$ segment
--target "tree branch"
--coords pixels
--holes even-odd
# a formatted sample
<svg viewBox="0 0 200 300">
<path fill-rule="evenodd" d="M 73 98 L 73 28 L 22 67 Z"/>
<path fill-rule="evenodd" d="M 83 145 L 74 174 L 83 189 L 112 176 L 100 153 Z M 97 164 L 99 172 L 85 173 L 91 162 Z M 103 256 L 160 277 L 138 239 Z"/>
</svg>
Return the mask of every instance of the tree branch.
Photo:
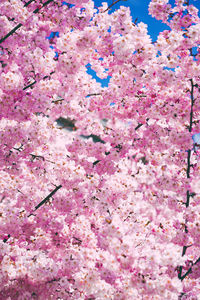
<svg viewBox="0 0 200 300">
<path fill-rule="evenodd" d="M 38 10 L 40 10 L 51 2 L 55 0 L 49 0 L 45 2 L 41 7 L 34 10 L 33 13 L 36 13 L 40 11 Z"/>
<path fill-rule="evenodd" d="M 24 6 L 25 7 L 26 7 L 30 4 L 36 0 L 29 0 L 31 1 L 26 2 Z"/>
<path fill-rule="evenodd" d="M 193 116 L 194 97 L 194 86 L 193 81 L 194 80 L 190 79 L 191 84 L 190 97 L 191 101 L 190 118 L 189 129 L 188 127 L 189 132 L 192 132 Z M 187 168 L 186 172 L 187 178 L 190 178 L 190 174 L 191 162 L 190 163 L 191 157 L 191 149 L 188 149 L 187 152 Z M 181 281 L 192 271 L 192 267 L 190 267 L 186 273 L 182 276 L 182 272 L 183 266 L 180 266 L 179 269 L 178 273 L 178 277 Z M 189 207 L 190 201 L 190 197 L 192 197 L 192 195 L 188 189 L 187 192 L 186 196 L 187 198 L 185 204 L 186 208 Z M 184 256 L 188 247 L 187 246 L 183 246 L 182 252 L 182 256 Z M 188 233 L 187 226 L 187 218 L 185 221 L 185 232 Z M 199 260 L 200 262 L 200 257 L 196 262 L 195 265 Z"/>
<path fill-rule="evenodd" d="M 139 123 L 135 128 L 135 130 L 138 130 L 140 127 L 144 125 L 145 124 Z M 146 122 L 148 122 L 149 118 L 148 119 L 147 117 Z"/>
<path fill-rule="evenodd" d="M 41 160 L 46 161 L 54 164 L 56 163 L 47 159 L 43 156 L 40 155 L 30 154 L 32 157 L 32 161 L 34 161 L 34 159 L 43 159 Z"/>
<path fill-rule="evenodd" d="M 15 32 L 23 25 L 20 23 L 12 29 L 8 34 L 1 39 L 0 40 L 0 44 L 4 41 Z"/>
<path fill-rule="evenodd" d="M 10 237 L 10 234 L 8 234 L 7 238 L 4 238 L 3 241 L 5 244 Z"/>
<path fill-rule="evenodd" d="M 0 40 L 0 44 L 4 41 L 10 36 L 14 33 L 22 26 L 24 26 L 20 23 L 12 29 L 8 34 L 1 39 Z M 41 7 L 34 10 L 33 13 L 37 13 L 38 12 L 44 7 L 48 4 L 54 0 L 49 0 L 45 2 Z M 25 4 L 24 7 L 27 7 L 29 4 L 33 2 L 33 0 L 31 0 Z"/>
<path fill-rule="evenodd" d="M 117 0 L 116 1 L 112 1 L 114 2 L 110 5 L 108 7 L 104 12 L 103 10 L 103 13 L 107 11 L 111 8 L 116 4 L 122 0 Z M 123 0 L 123 1 L 127 1 L 125 0 Z"/>
<path fill-rule="evenodd" d="M 193 131 L 192 130 L 192 128 L 193 120 L 192 122 L 193 117 L 193 113 L 194 99 L 194 86 L 192 78 L 190 81 L 191 81 L 191 89 L 190 93 L 191 97 L 191 104 L 190 119 L 189 132 Z"/>
<path fill-rule="evenodd" d="M 144 125 L 145 124 L 139 123 L 135 128 L 135 130 L 138 130 L 140 127 Z"/>
<path fill-rule="evenodd" d="M 37 81 L 35 81 L 31 83 L 23 88 L 23 90 L 29 89 L 28 88 L 33 86 Z"/>
<path fill-rule="evenodd" d="M 90 93 L 92 94 L 88 94 L 86 97 L 94 96 L 101 95 L 101 93 Z"/>
<path fill-rule="evenodd" d="M 36 211 L 38 209 L 50 199 L 62 186 L 63 185 L 60 185 L 58 186 L 45 198 L 36 206 L 35 207 L 34 211 Z M 27 216 L 29 217 L 34 214 L 32 214 L 32 213 Z"/>
<path fill-rule="evenodd" d="M 54 103 L 56 104 L 63 101 L 65 99 L 62 98 L 60 99 L 58 99 L 51 102 Z"/>
<path fill-rule="evenodd" d="M 185 277 L 186 279 L 186 275 L 187 277 L 192 271 L 192 267 L 198 263 L 199 261 L 200 263 L 200 256 L 193 265 L 192 263 L 192 265 L 184 275 L 179 277 L 179 278 L 182 282 L 183 281 Z"/>
<path fill-rule="evenodd" d="M 35 81 L 29 84 L 22 89 L 24 90 L 28 89 L 28 88 L 33 86 L 33 85 L 37 83 L 36 79 Z M 52 71 L 50 74 L 50 75 L 45 76 L 41 79 L 43 80 L 49 78 L 50 80 L 51 77 L 49 76 L 55 73 L 55 71 Z"/>
</svg>

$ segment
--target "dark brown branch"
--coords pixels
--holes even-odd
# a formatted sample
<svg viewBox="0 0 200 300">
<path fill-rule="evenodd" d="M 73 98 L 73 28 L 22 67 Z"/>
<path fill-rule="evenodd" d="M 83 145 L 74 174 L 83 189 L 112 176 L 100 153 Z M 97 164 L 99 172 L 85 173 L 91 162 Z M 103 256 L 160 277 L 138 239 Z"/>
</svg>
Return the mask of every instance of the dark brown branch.
<svg viewBox="0 0 200 300">
<path fill-rule="evenodd" d="M 194 97 L 194 86 L 193 81 L 194 80 L 190 79 L 191 84 L 190 97 L 191 101 L 190 118 L 189 129 L 188 127 L 189 132 L 192 132 L 193 116 Z M 191 158 L 191 149 L 188 149 L 187 153 L 187 168 L 186 172 L 187 178 L 190 178 Z M 183 266 L 180 266 L 178 272 L 178 278 L 182 281 L 192 270 L 191 266 L 186 273 L 182 276 L 182 274 Z M 186 197 L 187 197 L 185 205 L 187 209 L 188 206 L 189 208 L 190 201 L 190 197 L 192 197 L 193 193 L 192 195 L 188 189 L 187 192 Z M 188 247 L 187 246 L 183 246 L 182 252 L 182 256 L 184 256 Z M 187 226 L 187 218 L 185 221 L 185 232 L 188 233 Z M 200 257 L 196 262 L 195 265 L 199 260 L 200 262 Z"/>
<path fill-rule="evenodd" d="M 26 2 L 24 6 L 25 7 L 26 7 L 30 4 L 36 0 L 29 0 L 31 1 Z"/>
<path fill-rule="evenodd" d="M 44 199 L 36 206 L 35 207 L 34 211 L 35 211 L 41 207 L 43 205 L 57 192 L 62 186 L 63 185 L 60 185 L 58 186 Z M 27 216 L 29 217 L 34 214 L 32 214 L 32 213 Z"/>
<path fill-rule="evenodd" d="M 63 185 L 60 185 L 58 186 L 44 199 L 35 207 L 35 211 L 36 210 L 49 200 L 62 186 Z"/>
<path fill-rule="evenodd" d="M 22 26 L 22 24 L 20 23 L 15 27 L 5 36 L 0 40 L 0 44 L 10 36 Z M 31 0 L 29 1 L 26 3 L 25 3 L 24 7 L 26 7 L 34 1 L 36 0 Z"/>
<path fill-rule="evenodd" d="M 73 237 L 75 241 L 73 242 L 74 246 L 76 243 L 79 247 L 80 246 L 82 242 L 83 241 L 78 238 L 74 236 Z"/>
<path fill-rule="evenodd" d="M 30 154 L 32 157 L 32 161 L 34 161 L 34 159 L 43 159 L 41 160 L 46 161 L 54 164 L 56 163 L 47 159 L 43 156 L 40 155 Z"/>
<path fill-rule="evenodd" d="M 20 147 L 17 148 L 13 147 L 14 150 L 21 152 L 23 148 L 23 144 L 21 144 Z"/>
<path fill-rule="evenodd" d="M 24 87 L 23 90 L 29 89 L 28 88 L 33 86 L 33 85 L 37 83 L 36 79 L 35 81 Z M 50 80 L 51 77 L 49 76 L 55 73 L 55 71 L 52 71 L 50 74 L 50 75 L 45 76 L 42 78 L 43 80 L 49 78 Z"/>
<path fill-rule="evenodd" d="M 3 241 L 5 244 L 10 237 L 10 234 L 8 234 L 7 238 L 4 238 Z"/>
<path fill-rule="evenodd" d="M 189 148 L 187 158 L 187 178 L 190 178 L 190 170 L 191 164 L 190 163 L 191 155 L 191 151 Z"/>
<path fill-rule="evenodd" d="M 96 96 L 101 95 L 101 93 L 92 93 L 90 94 L 89 94 L 85 97 Z"/>
<path fill-rule="evenodd" d="M 19 24 L 12 29 L 8 34 L 1 39 L 0 40 L 0 44 L 4 41 L 10 36 L 18 30 L 22 25 L 20 22 Z"/>
<path fill-rule="evenodd" d="M 31 83 L 23 88 L 23 90 L 29 89 L 28 88 L 33 86 L 37 81 L 35 81 Z"/>
<path fill-rule="evenodd" d="M 139 123 L 135 128 L 135 130 L 138 130 L 140 127 L 144 125 L 145 124 Z M 146 122 L 148 122 L 149 118 L 148 119 L 147 117 Z"/>
<path fill-rule="evenodd" d="M 61 98 L 63 99 L 60 99 L 52 101 L 52 103 L 55 103 L 56 104 L 63 101 L 65 99 Z"/>
<path fill-rule="evenodd" d="M 51 2 L 55 0 L 49 0 L 45 2 L 41 7 L 34 10 L 33 13 L 36 13 L 40 11 L 38 10 L 40 10 Z"/>
<path fill-rule="evenodd" d="M 193 131 L 192 130 L 193 120 L 193 114 L 194 98 L 194 86 L 192 78 L 190 81 L 191 83 L 191 89 L 190 94 L 191 102 L 190 117 L 189 132 Z M 190 174 L 191 162 L 190 163 L 191 157 L 191 149 L 188 149 L 187 162 L 187 169 L 186 174 L 187 172 L 187 178 L 190 178 Z M 186 205 L 186 209 L 189 205 L 190 197 L 191 196 L 189 191 L 187 191 L 187 196 Z"/>
<path fill-rule="evenodd" d="M 54 279 L 47 281 L 47 283 L 50 283 L 58 281 L 62 278 L 58 278 L 56 279 L 55 277 Z"/>
<path fill-rule="evenodd" d="M 93 167 L 101 161 L 99 160 L 95 160 L 97 161 L 93 162 Z"/>
<path fill-rule="evenodd" d="M 145 124 L 139 123 L 135 128 L 135 130 L 138 130 L 140 127 L 144 125 Z"/>
<path fill-rule="evenodd" d="M 29 154 L 32 156 L 32 160 L 36 159 L 40 159 L 41 158 L 44 162 L 45 158 L 42 156 L 33 154 Z"/>
<path fill-rule="evenodd" d="M 187 246 L 183 246 L 182 255 L 183 257 L 185 255 L 187 248 Z"/>
<path fill-rule="evenodd" d="M 4 41 L 10 36 L 18 30 L 22 25 L 20 22 L 19 24 L 12 29 L 8 34 L 1 39 L 0 40 L 0 44 Z M 49 0 L 45 2 L 41 7 L 34 10 L 33 13 L 36 13 L 40 11 L 40 10 L 54 0 Z M 31 0 L 24 5 L 26 7 L 32 2 Z"/>
<path fill-rule="evenodd" d="M 192 264 L 192 265 L 184 275 L 179 277 L 179 278 L 182 282 L 183 281 L 185 277 L 186 279 L 186 275 L 187 277 L 192 271 L 192 267 L 198 263 L 199 261 L 200 263 L 200 256 L 196 261 L 196 262 Z"/>
<path fill-rule="evenodd" d="M 104 12 L 103 10 L 103 13 L 109 10 L 110 9 L 116 4 L 122 0 L 117 0 L 115 1 L 110 5 L 108 7 Z M 123 0 L 125 1 L 127 0 Z"/>
<path fill-rule="evenodd" d="M 191 104 L 190 119 L 189 132 L 193 131 L 192 130 L 192 128 L 193 120 L 192 122 L 193 117 L 193 113 L 194 99 L 194 86 L 192 78 L 190 81 L 191 81 L 191 92 L 190 90 L 191 98 Z"/>
</svg>

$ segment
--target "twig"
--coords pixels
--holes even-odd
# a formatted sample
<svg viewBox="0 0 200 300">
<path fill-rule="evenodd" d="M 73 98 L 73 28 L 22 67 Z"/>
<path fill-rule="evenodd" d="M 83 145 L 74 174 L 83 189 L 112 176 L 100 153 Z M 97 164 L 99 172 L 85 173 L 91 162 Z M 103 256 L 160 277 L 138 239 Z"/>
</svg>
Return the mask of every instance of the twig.
<svg viewBox="0 0 200 300">
<path fill-rule="evenodd" d="M 45 161 L 55 164 L 55 162 L 49 160 L 44 157 L 44 156 L 32 154 L 28 154 L 32 156 L 32 161 L 35 159 L 43 159 L 41 160 Z"/>
<path fill-rule="evenodd" d="M 33 86 L 36 82 L 36 81 L 33 82 L 23 88 L 23 90 L 29 89 L 28 88 Z"/>
<path fill-rule="evenodd" d="M 36 159 L 40 159 L 41 158 L 44 162 L 45 158 L 44 157 L 40 155 L 30 154 L 32 156 L 32 160 Z"/>
<path fill-rule="evenodd" d="M 92 94 L 88 94 L 86 97 L 94 96 L 101 95 L 101 93 L 90 93 Z"/>
<path fill-rule="evenodd" d="M 52 103 L 55 103 L 56 104 L 63 101 L 65 99 L 61 98 L 63 99 L 60 99 L 52 101 Z"/>
</svg>

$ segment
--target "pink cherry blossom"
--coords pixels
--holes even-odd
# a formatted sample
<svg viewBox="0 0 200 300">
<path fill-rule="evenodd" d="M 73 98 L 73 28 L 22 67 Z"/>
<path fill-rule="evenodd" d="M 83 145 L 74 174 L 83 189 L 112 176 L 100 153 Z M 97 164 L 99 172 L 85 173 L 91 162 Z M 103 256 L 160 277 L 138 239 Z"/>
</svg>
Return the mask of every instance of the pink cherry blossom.
<svg viewBox="0 0 200 300">
<path fill-rule="evenodd" d="M 0 276 L 1 280 L 0 299 L 112 299 L 116 300 L 137 299 L 198 299 L 200 292 L 199 280 L 200 246 L 199 144 L 193 143 L 194 135 L 200 132 L 199 112 L 200 72 L 199 35 L 200 21 L 197 8 L 186 1 L 176 0 L 173 6 L 166 0 L 152 0 L 149 4 L 149 13 L 170 27 L 159 34 L 155 42 L 151 41 L 147 25 L 142 22 L 134 24 L 128 8 L 123 6 L 113 12 L 105 1 L 98 9 L 92 0 L 75 0 L 64 6 L 62 1 L 40 1 L 2 0 L 0 4 L 0 141 Z M 96 72 L 96 76 L 102 79 L 110 77 L 109 86 L 102 86 L 88 71 L 89 67 Z M 48 39 L 52 31 L 53 37 Z"/>
</svg>

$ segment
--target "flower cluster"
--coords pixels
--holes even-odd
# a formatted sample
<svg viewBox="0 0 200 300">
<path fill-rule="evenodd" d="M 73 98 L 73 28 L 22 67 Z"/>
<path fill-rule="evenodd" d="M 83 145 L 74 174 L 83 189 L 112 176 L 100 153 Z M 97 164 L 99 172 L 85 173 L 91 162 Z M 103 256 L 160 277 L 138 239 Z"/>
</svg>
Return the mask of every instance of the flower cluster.
<svg viewBox="0 0 200 300">
<path fill-rule="evenodd" d="M 200 83 L 200 21 L 197 8 L 182 0 L 176 0 L 173 8 L 168 0 L 152 0 L 149 5 L 149 11 L 153 16 L 167 24 L 169 28 L 159 34 L 157 41 L 152 42 L 145 23 L 133 23 L 129 9 L 122 6 L 112 13 L 107 3 L 96 9 L 93 0 L 74 0 L 69 3 L 61 1 L 40 1 L 2 0 L 0 4 L 0 126 L 0 276 L 1 280 L 0 299 L 72 299 L 76 300 L 107 299 L 119 300 L 134 299 L 158 300 L 169 299 L 197 299 L 199 295 L 200 227 L 199 143 L 193 144 L 194 134 L 199 133 Z M 108 86 L 103 86 L 90 74 L 90 70 L 95 71 L 98 78 L 109 78 Z"/>
</svg>

